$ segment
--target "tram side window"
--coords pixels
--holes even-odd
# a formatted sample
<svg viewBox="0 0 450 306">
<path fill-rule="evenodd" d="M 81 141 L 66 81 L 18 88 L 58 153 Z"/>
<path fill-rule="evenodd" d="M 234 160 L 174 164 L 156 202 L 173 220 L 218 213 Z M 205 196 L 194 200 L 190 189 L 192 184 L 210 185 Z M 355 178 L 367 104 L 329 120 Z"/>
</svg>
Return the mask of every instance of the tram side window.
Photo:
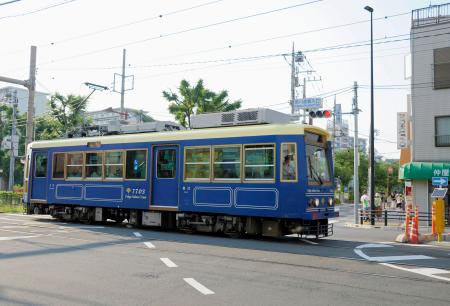
<svg viewBox="0 0 450 306">
<path fill-rule="evenodd" d="M 213 165 L 214 169 L 213 171 L 214 175 L 214 179 L 219 180 L 239 180 L 241 176 L 241 146 L 232 146 L 228 147 L 214 147 L 214 158 Z"/>
<path fill-rule="evenodd" d="M 297 181 L 297 166 L 296 143 L 282 143 L 281 148 L 281 162 L 282 164 L 281 169 L 282 173 L 281 180 L 284 181 Z"/>
<path fill-rule="evenodd" d="M 108 179 L 122 179 L 123 177 L 123 152 L 119 151 L 112 151 L 108 152 L 105 152 L 105 178 Z"/>
<path fill-rule="evenodd" d="M 101 179 L 103 175 L 102 171 L 103 155 L 101 152 L 94 152 L 92 153 L 86 153 L 85 156 L 85 174 L 86 178 L 99 179 Z"/>
<path fill-rule="evenodd" d="M 157 160 L 157 177 L 160 178 L 174 178 L 176 175 L 176 150 L 174 149 L 162 149 L 158 151 Z"/>
<path fill-rule="evenodd" d="M 244 169 L 245 179 L 248 180 L 270 180 L 270 181 L 275 179 L 275 162 L 274 153 L 275 149 L 273 144 L 266 144 L 264 145 L 245 145 L 244 150 L 244 156 L 245 164 Z"/>
<path fill-rule="evenodd" d="M 53 178 L 56 179 L 64 179 L 64 173 L 65 157 L 65 153 L 55 153 L 53 159 Z"/>
<path fill-rule="evenodd" d="M 35 158 L 35 177 L 43 178 L 46 177 L 47 165 L 47 155 L 39 154 L 37 154 Z"/>
<path fill-rule="evenodd" d="M 126 153 L 126 179 L 146 179 L 147 159 L 146 155 L 147 151 L 145 150 L 127 150 Z"/>
<path fill-rule="evenodd" d="M 198 147 L 196 148 L 185 148 L 185 180 L 210 180 L 210 147 Z"/>
<path fill-rule="evenodd" d="M 66 168 L 67 178 L 82 178 L 83 166 L 83 154 L 81 153 L 68 153 L 67 156 L 67 163 Z"/>
</svg>

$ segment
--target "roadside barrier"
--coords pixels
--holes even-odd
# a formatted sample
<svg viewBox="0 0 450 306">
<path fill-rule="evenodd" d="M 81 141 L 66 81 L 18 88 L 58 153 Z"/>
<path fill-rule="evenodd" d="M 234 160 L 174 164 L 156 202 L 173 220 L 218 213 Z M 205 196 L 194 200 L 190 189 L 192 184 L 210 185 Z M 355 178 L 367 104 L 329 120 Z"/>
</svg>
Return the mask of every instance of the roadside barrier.
<svg viewBox="0 0 450 306">
<path fill-rule="evenodd" d="M 411 222 L 412 216 L 411 217 L 412 211 L 409 212 L 409 215 L 403 210 L 383 210 L 380 217 L 375 217 L 376 225 L 380 226 L 389 226 L 406 227 L 407 222 L 406 221 L 407 216 L 409 216 L 409 223 Z M 422 224 L 432 226 L 432 213 L 418 211 L 418 223 L 423 222 Z M 358 212 L 360 224 L 363 225 L 366 220 L 364 220 L 365 218 L 370 219 L 371 211 L 364 211 L 364 212 L 360 209 Z M 449 225 L 449 215 L 447 211 L 445 213 L 445 226 L 448 227 Z M 374 210 L 374 217 L 376 214 Z M 369 218 L 366 217 L 369 216 Z M 411 229 L 411 227 L 408 228 Z"/>
<path fill-rule="evenodd" d="M 415 215 L 412 219 L 412 227 L 410 233 L 409 239 L 409 243 L 416 244 L 420 243 L 419 242 L 419 238 L 418 223 L 418 209 L 416 206 L 415 211 Z"/>
</svg>

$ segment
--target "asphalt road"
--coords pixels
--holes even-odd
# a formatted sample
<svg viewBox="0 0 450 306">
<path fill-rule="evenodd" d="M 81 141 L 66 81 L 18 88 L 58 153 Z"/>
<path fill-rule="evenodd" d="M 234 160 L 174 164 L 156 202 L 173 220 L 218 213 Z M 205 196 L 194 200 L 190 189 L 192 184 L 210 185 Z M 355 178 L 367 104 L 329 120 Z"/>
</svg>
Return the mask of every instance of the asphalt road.
<svg viewBox="0 0 450 306">
<path fill-rule="evenodd" d="M 187 234 L 145 229 L 128 228 L 124 225 L 87 226 L 82 224 L 57 222 L 46 216 L 29 216 L 0 214 L 0 305 L 366 305 L 450 305 L 450 246 L 411 246 L 392 243 L 398 230 L 347 228 L 343 221 L 349 213 L 344 206 L 342 220 L 335 224 L 335 236 L 319 240 L 300 240 L 294 236 L 281 239 L 234 239 L 217 236 Z"/>
</svg>

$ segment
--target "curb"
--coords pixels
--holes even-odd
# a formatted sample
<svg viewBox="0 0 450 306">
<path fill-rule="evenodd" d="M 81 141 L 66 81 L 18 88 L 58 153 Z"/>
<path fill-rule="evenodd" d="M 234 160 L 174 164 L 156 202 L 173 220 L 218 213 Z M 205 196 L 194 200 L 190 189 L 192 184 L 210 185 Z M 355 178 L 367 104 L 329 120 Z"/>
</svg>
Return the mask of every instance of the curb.
<svg viewBox="0 0 450 306">
<path fill-rule="evenodd" d="M 402 227 L 403 226 L 395 225 L 397 226 L 390 225 L 386 226 L 382 225 L 374 225 L 362 224 L 364 225 L 359 224 L 349 223 L 345 223 L 344 226 L 347 227 L 355 228 L 372 229 L 401 229 Z"/>
</svg>

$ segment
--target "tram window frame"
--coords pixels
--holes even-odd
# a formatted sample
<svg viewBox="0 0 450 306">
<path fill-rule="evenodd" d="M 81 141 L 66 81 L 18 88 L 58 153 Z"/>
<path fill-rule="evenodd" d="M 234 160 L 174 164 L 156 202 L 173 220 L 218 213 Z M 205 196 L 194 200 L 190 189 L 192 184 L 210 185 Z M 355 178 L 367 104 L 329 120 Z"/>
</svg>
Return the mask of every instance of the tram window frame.
<svg viewBox="0 0 450 306">
<path fill-rule="evenodd" d="M 103 179 L 104 173 L 103 165 L 104 161 L 104 152 L 102 151 L 88 151 L 84 152 L 84 167 L 83 165 L 84 171 L 84 178 L 87 180 L 98 181 Z M 88 160 L 87 159 L 89 154 L 96 154 L 100 156 L 101 156 L 101 163 L 93 164 L 88 164 Z M 100 167 L 100 176 L 96 177 L 92 177 L 88 176 L 88 167 Z"/>
<path fill-rule="evenodd" d="M 243 162 L 242 157 L 243 159 L 243 153 L 242 145 L 238 144 L 232 144 L 228 145 L 221 145 L 213 146 L 212 151 L 211 160 L 212 160 L 211 164 L 212 168 L 211 174 L 213 182 L 241 183 L 243 174 L 242 172 L 243 168 L 242 166 Z M 237 164 L 239 165 L 239 169 L 238 171 L 239 177 L 235 178 L 216 177 L 216 164 Z M 227 148 L 238 148 L 239 150 L 239 161 L 230 162 L 216 161 L 216 154 L 215 154 L 217 149 L 225 149 Z"/>
<path fill-rule="evenodd" d="M 183 170 L 183 180 L 189 182 L 210 182 L 211 180 L 211 170 L 212 166 L 211 159 L 211 146 L 185 146 L 184 149 Z M 208 177 L 200 178 L 190 178 L 186 176 L 187 174 L 187 165 L 206 165 L 204 164 L 208 164 Z M 187 151 L 189 150 L 204 149 L 208 149 L 208 162 L 187 162 Z"/>
<path fill-rule="evenodd" d="M 45 178 L 47 177 L 48 161 L 48 154 L 44 154 L 38 153 L 34 155 L 34 178 Z M 45 167 L 44 172 L 39 172 L 38 174 L 38 157 L 44 157 L 45 159 Z M 42 171 L 42 169 L 39 169 L 39 171 Z M 41 162 L 39 165 L 41 166 Z"/>
<path fill-rule="evenodd" d="M 52 180 L 65 180 L 66 176 L 66 162 L 67 158 L 66 155 L 68 155 L 64 152 L 54 152 L 52 156 Z M 62 177 L 56 177 L 55 175 L 56 157 L 58 155 L 62 155 L 63 157 L 63 165 Z"/>
<path fill-rule="evenodd" d="M 298 171 L 299 173 L 298 156 L 297 143 L 293 142 L 282 142 L 280 145 L 280 162 L 279 160 L 280 166 L 279 165 L 280 171 L 280 182 L 293 183 L 299 182 L 298 181 Z M 283 148 L 284 146 L 288 146 L 289 145 L 293 145 L 294 147 L 294 152 L 293 157 L 295 173 L 295 179 L 284 179 L 284 160 L 286 156 L 282 156 L 285 154 Z"/>
<path fill-rule="evenodd" d="M 276 153 L 277 148 L 276 143 L 250 143 L 248 144 L 244 144 L 243 147 L 243 165 L 244 163 L 243 172 L 243 181 L 246 183 L 274 183 L 276 180 L 276 157 L 277 151 Z M 273 149 L 273 162 L 271 166 L 273 167 L 273 177 L 271 178 L 247 178 L 246 175 L 245 171 L 247 167 L 255 166 L 253 165 L 247 165 L 246 160 L 247 152 L 247 148 L 250 147 L 257 147 L 259 146 L 262 148 L 266 147 L 271 146 L 271 149 Z"/>
<path fill-rule="evenodd" d="M 104 155 L 103 164 L 103 179 L 106 181 L 120 181 L 124 179 L 125 169 L 125 151 L 123 150 L 106 150 L 108 151 L 103 151 Z M 107 168 L 111 166 L 120 166 L 122 170 L 121 177 L 110 177 L 106 175 L 107 172 Z M 111 154 L 109 153 L 120 153 L 122 163 L 118 164 L 107 163 L 107 154 Z"/>
<path fill-rule="evenodd" d="M 148 149 L 146 148 L 137 148 L 135 149 L 129 149 L 125 150 L 125 156 L 124 165 L 125 163 L 124 179 L 130 181 L 143 181 L 147 180 L 148 170 Z M 132 152 L 143 151 L 145 152 L 144 156 L 145 156 L 144 170 L 145 170 L 143 178 L 138 178 L 128 177 L 128 156 L 129 152 Z"/>
<path fill-rule="evenodd" d="M 177 149 L 175 148 L 159 148 L 155 151 L 157 151 L 156 156 L 156 178 L 161 179 L 175 179 L 177 176 Z M 161 170 L 159 166 L 163 164 L 160 163 L 159 155 L 161 151 L 162 152 L 165 151 L 173 151 L 174 156 L 173 154 L 174 159 L 173 164 L 173 169 L 169 171 L 172 171 L 172 176 L 168 177 L 166 177 L 160 176 L 162 170 Z"/>
<path fill-rule="evenodd" d="M 65 179 L 68 180 L 83 180 L 84 178 L 84 152 L 68 152 L 66 153 L 65 172 Z M 69 174 L 68 167 L 81 167 L 81 176 L 73 177 L 69 177 Z M 81 164 L 69 164 L 69 155 L 74 155 L 76 154 L 81 154 L 82 158 L 81 159 Z"/>
</svg>

